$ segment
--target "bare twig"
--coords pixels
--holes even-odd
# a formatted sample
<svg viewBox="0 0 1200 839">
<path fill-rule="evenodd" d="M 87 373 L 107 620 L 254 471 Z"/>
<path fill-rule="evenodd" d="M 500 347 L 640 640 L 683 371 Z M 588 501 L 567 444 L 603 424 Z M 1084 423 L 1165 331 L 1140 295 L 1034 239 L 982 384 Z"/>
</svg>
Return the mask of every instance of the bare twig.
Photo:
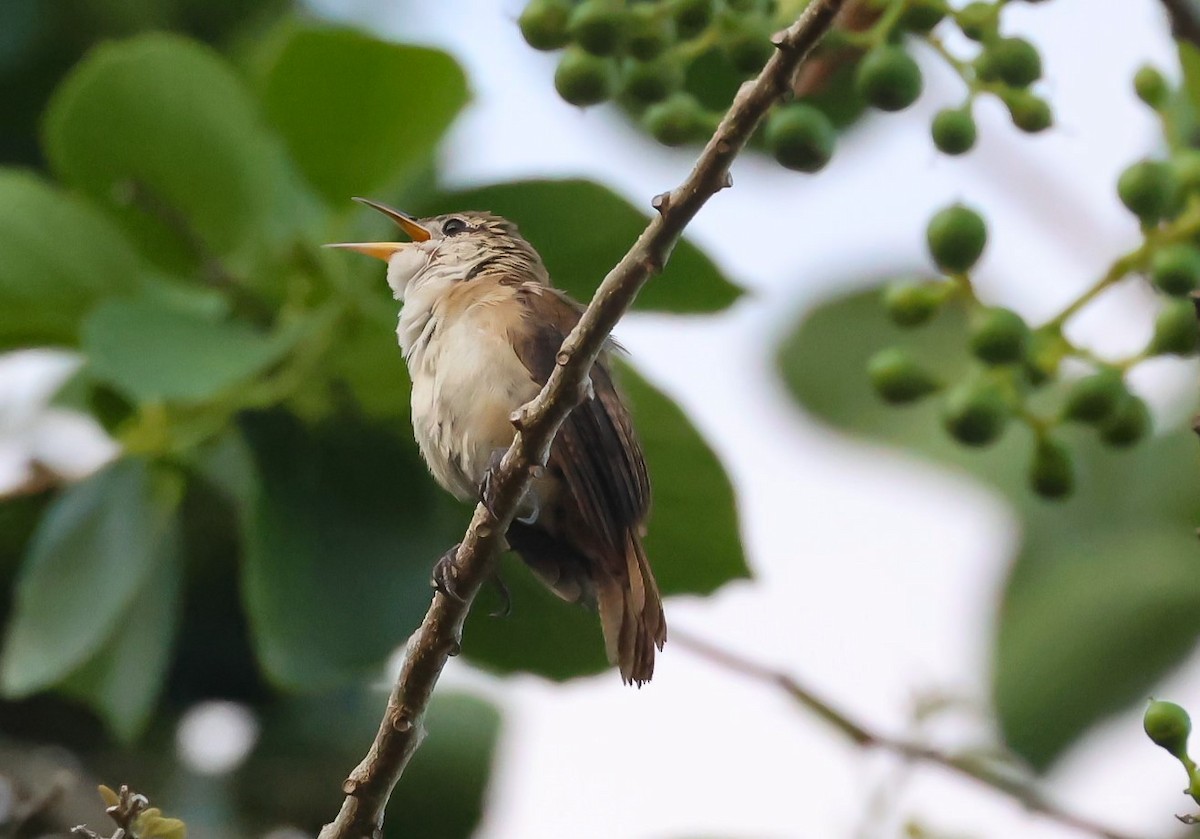
<svg viewBox="0 0 1200 839">
<path fill-rule="evenodd" d="M 390 696 L 384 718 L 368 754 L 343 785 L 346 796 L 337 818 L 322 830 L 319 839 L 358 839 L 380 835 L 385 803 L 423 736 L 423 719 L 430 696 L 448 657 L 458 653 L 463 623 L 476 593 L 491 571 L 516 508 L 530 482 L 532 469 L 545 462 L 554 435 L 579 398 L 592 366 L 610 332 L 648 279 L 660 272 L 683 231 L 707 200 L 727 184 L 729 168 L 772 105 L 789 93 L 798 68 L 815 44 L 825 35 L 846 0 L 813 0 L 795 23 L 772 38 L 778 48 L 756 80 L 744 84 L 685 181 L 674 191 L 657 196 L 652 204 L 658 212 L 624 258 L 607 274 L 575 329 L 567 336 L 557 357 L 557 365 L 539 396 L 512 416 L 517 435 L 492 478 L 494 516 L 483 504 L 478 505 L 456 557 L 456 589 L 461 601 L 437 593 L 423 622 L 410 640 L 402 668 Z"/>
<path fill-rule="evenodd" d="M 1200 48 L 1200 10 L 1197 6 L 1195 0 L 1160 0 L 1166 12 L 1170 21 L 1172 36 L 1178 40 L 1187 41 Z"/>
<path fill-rule="evenodd" d="M 971 756 L 950 754 L 899 738 L 880 733 L 853 719 L 788 674 L 753 661 L 673 627 L 671 642 L 720 667 L 777 688 L 861 747 L 878 749 L 895 754 L 909 761 L 936 765 L 997 791 L 1015 800 L 1028 809 L 1062 825 L 1106 839 L 1139 839 L 1097 823 L 1084 816 L 1070 812 L 1047 800 L 1029 780 L 998 768 Z"/>
</svg>

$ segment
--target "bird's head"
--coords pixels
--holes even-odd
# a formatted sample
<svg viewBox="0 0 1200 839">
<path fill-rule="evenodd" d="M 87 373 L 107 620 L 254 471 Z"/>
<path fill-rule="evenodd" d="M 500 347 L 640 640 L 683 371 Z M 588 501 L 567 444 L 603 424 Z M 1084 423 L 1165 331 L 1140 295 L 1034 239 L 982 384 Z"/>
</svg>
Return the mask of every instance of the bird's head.
<svg viewBox="0 0 1200 839">
<path fill-rule="evenodd" d="M 429 278 L 448 282 L 468 281 L 482 276 L 506 273 L 546 282 L 545 270 L 537 251 L 519 234 L 513 222 L 488 212 L 469 211 L 419 218 L 368 199 L 355 198 L 360 202 L 388 216 L 411 238 L 410 242 L 364 242 L 332 244 L 327 247 L 349 249 L 384 260 L 388 265 L 387 280 L 397 298 L 403 298 L 412 283 L 421 284 Z"/>
</svg>

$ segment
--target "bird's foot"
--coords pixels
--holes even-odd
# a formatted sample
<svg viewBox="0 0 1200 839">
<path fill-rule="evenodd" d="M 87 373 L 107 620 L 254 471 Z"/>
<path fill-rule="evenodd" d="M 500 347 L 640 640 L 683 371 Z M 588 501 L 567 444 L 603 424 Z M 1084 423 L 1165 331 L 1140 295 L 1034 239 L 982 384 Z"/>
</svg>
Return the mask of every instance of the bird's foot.
<svg viewBox="0 0 1200 839">
<path fill-rule="evenodd" d="M 461 543 L 455 545 L 447 551 L 436 561 L 432 570 L 431 585 L 436 591 L 451 599 L 461 603 L 463 599 L 456 591 L 458 571 L 455 561 L 457 553 Z"/>
<path fill-rule="evenodd" d="M 496 517 L 495 504 L 494 473 L 497 471 L 507 449 L 498 448 L 493 450 L 489 458 L 489 463 L 479 487 L 479 500 L 494 517 Z"/>
<path fill-rule="evenodd" d="M 496 588 L 502 602 L 500 608 L 491 612 L 490 616 L 494 618 L 508 618 L 512 613 L 512 599 L 510 590 L 504 582 L 499 572 L 495 572 L 492 576 L 492 581 Z"/>
</svg>

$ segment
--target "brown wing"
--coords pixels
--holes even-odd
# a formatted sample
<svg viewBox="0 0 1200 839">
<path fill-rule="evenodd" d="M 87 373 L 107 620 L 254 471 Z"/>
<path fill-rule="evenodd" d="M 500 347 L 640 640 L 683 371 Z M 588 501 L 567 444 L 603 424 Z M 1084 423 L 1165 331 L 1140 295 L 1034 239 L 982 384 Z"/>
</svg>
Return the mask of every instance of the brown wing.
<svg viewBox="0 0 1200 839">
<path fill-rule="evenodd" d="M 584 524 L 612 551 L 622 550 L 628 530 L 639 530 L 649 510 L 650 486 L 642 450 L 629 414 L 616 389 L 605 358 L 597 361 L 591 375 L 593 396 L 575 408 L 564 423 L 552 447 L 548 467 L 562 474 Z M 512 336 L 518 356 L 538 384 L 545 384 L 556 363 L 556 356 L 564 339 L 580 317 L 579 309 L 565 297 L 546 286 L 522 286 L 518 296 L 528 313 L 523 334 Z"/>
<path fill-rule="evenodd" d="M 571 589 L 580 558 L 596 596 L 609 657 L 619 667 L 624 681 L 641 684 L 652 677 L 656 648 L 661 649 L 667 635 L 660 596 L 641 543 L 642 526 L 649 510 L 650 486 L 642 451 L 630 417 L 616 389 L 605 359 L 600 359 L 591 372 L 592 396 L 576 407 L 566 419 L 551 448 L 548 465 L 551 475 L 560 475 L 566 491 L 555 500 L 557 516 L 533 525 L 542 535 L 510 532 L 510 541 L 560 594 Z M 516 294 L 528 313 L 518 333 L 510 336 L 518 356 L 537 383 L 544 384 L 553 370 L 562 341 L 579 320 L 580 310 L 561 293 L 540 284 L 523 284 Z"/>
</svg>

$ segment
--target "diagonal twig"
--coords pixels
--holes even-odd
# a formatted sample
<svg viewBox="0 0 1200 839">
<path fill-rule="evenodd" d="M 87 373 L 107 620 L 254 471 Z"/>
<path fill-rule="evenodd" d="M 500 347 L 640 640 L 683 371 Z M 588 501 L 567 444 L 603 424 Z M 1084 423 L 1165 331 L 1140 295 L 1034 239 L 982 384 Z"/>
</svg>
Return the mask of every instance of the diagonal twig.
<svg viewBox="0 0 1200 839">
<path fill-rule="evenodd" d="M 676 628 L 672 630 L 672 643 L 720 667 L 774 687 L 841 733 L 859 747 L 886 751 L 912 762 L 936 765 L 994 790 L 1016 801 L 1029 810 L 1055 822 L 1103 839 L 1139 839 L 1134 836 L 1100 824 L 1083 815 L 1066 810 L 1044 797 L 1034 784 L 1026 779 L 994 767 L 977 758 L 949 753 L 876 731 L 847 715 L 788 674 L 756 662 Z"/>
<path fill-rule="evenodd" d="M 474 597 L 494 565 L 517 506 L 531 480 L 531 473 L 545 461 L 555 433 L 578 401 L 593 364 L 611 330 L 650 277 L 660 272 L 687 225 L 711 196 L 730 184 L 729 168 L 772 105 L 787 95 L 802 61 L 826 33 L 846 0 L 812 0 L 798 20 L 773 38 L 777 50 L 756 79 L 743 85 L 686 179 L 678 188 L 654 198 L 653 205 L 658 212 L 622 260 L 608 273 L 579 322 L 563 342 L 555 368 L 538 397 L 513 415 L 517 436 L 492 477 L 492 513 L 480 503 L 457 551 L 455 587 L 461 601 L 437 593 L 420 627 L 409 640 L 406 654 L 377 735 L 367 754 L 342 786 L 346 796 L 336 819 L 322 829 L 319 839 L 356 839 L 379 836 L 388 797 L 424 736 L 423 719 L 432 691 L 448 658 L 459 651 L 462 627 Z"/>
</svg>

